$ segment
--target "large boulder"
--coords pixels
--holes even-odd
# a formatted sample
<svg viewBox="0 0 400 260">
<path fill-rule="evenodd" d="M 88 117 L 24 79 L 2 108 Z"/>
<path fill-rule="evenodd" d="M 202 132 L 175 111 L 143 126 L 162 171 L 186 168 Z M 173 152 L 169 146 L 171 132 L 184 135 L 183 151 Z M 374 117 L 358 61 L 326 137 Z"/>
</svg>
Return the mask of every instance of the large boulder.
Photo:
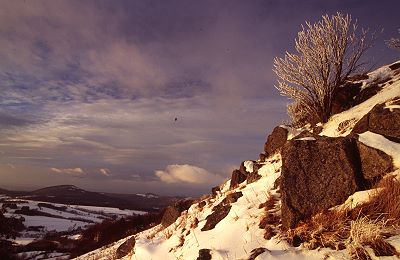
<svg viewBox="0 0 400 260">
<path fill-rule="evenodd" d="M 359 120 L 352 130 L 351 134 L 353 135 L 361 133 L 368 131 L 380 134 L 391 140 L 396 142 L 400 142 L 400 109 L 396 108 L 393 109 L 385 108 L 385 104 L 379 104 L 374 106 L 372 110 Z M 394 105 L 400 105 L 400 99 L 392 104 Z"/>
<path fill-rule="evenodd" d="M 119 259 L 127 255 L 133 251 L 135 244 L 135 237 L 133 236 L 129 238 L 125 241 L 125 242 L 120 245 L 116 251 L 116 258 Z"/>
<path fill-rule="evenodd" d="M 282 203 L 281 209 L 282 213 L 282 223 L 284 228 L 292 228 L 301 220 L 311 216 L 313 214 L 331 207 L 342 203 L 361 186 L 363 185 L 364 180 L 361 173 L 356 142 L 354 138 L 330 138 L 326 137 L 311 141 L 289 141 L 282 150 L 282 176 L 281 181 Z"/>
<path fill-rule="evenodd" d="M 374 180 L 380 178 L 384 174 L 390 172 L 393 168 L 392 158 L 385 153 L 377 149 L 370 147 L 366 145 L 361 142 L 357 142 L 357 145 L 360 157 L 361 163 L 361 168 L 363 175 L 366 180 Z"/>
<path fill-rule="evenodd" d="M 288 135 L 288 130 L 282 127 L 278 126 L 277 126 L 267 138 L 267 140 L 264 146 L 264 150 L 267 157 L 268 156 L 272 155 L 276 152 L 286 143 Z"/>
</svg>

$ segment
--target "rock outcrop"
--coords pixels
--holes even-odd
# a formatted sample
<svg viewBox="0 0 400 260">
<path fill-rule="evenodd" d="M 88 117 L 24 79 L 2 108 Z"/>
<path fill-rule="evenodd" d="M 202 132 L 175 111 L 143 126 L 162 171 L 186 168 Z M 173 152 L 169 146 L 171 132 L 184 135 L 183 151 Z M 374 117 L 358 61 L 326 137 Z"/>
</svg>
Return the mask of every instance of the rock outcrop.
<svg viewBox="0 0 400 260">
<path fill-rule="evenodd" d="M 161 222 L 162 226 L 165 228 L 174 223 L 184 210 L 186 210 L 192 205 L 194 200 L 190 199 L 185 199 L 177 202 L 172 206 L 167 207 L 164 212 Z"/>
<path fill-rule="evenodd" d="M 213 213 L 212 213 L 206 217 L 206 222 L 202 229 L 201 230 L 203 231 L 207 231 L 212 229 L 223 219 L 229 214 L 231 208 L 231 204 L 235 202 L 241 197 L 243 196 L 242 192 L 234 192 L 236 193 L 229 194 L 223 201 L 213 208 Z"/>
<path fill-rule="evenodd" d="M 368 131 L 383 135 L 384 136 L 392 141 L 399 142 L 400 144 L 400 109 L 393 109 L 385 108 L 385 104 L 379 104 L 374 106 L 372 110 L 359 120 L 352 130 L 351 134 L 353 135 L 361 133 Z M 400 105 L 400 98 L 399 100 L 393 102 L 393 105 Z"/>
<path fill-rule="evenodd" d="M 363 179 L 359 167 L 359 158 L 357 158 L 357 148 L 355 139 L 345 138 L 323 138 L 313 141 L 289 141 L 282 150 L 282 158 L 283 162 L 282 169 L 281 189 L 282 193 L 282 223 L 284 228 L 292 228 L 301 220 L 310 216 L 315 213 L 342 203 L 362 185 Z"/>
<path fill-rule="evenodd" d="M 272 155 L 280 149 L 286 143 L 288 134 L 288 130 L 282 127 L 278 126 L 273 129 L 273 130 L 271 134 L 267 137 L 267 140 L 264 146 L 265 155 L 268 157 L 268 156 Z"/>
<path fill-rule="evenodd" d="M 116 258 L 119 259 L 127 255 L 131 252 L 133 251 L 135 244 L 135 237 L 133 236 L 129 238 L 126 241 L 120 245 L 116 251 Z"/>
<path fill-rule="evenodd" d="M 236 170 L 233 171 L 231 176 L 230 189 L 236 188 L 240 183 L 244 182 L 247 178 L 246 174 L 241 172 L 241 171 L 236 169 Z"/>
<path fill-rule="evenodd" d="M 363 176 L 366 180 L 373 180 L 382 177 L 386 173 L 390 172 L 393 168 L 392 159 L 389 155 L 377 149 L 368 146 L 358 141 L 357 144 L 361 165 L 361 169 Z"/>
<path fill-rule="evenodd" d="M 199 251 L 199 255 L 196 260 L 211 260 L 212 258 L 211 254 L 210 253 L 211 250 L 209 249 L 200 249 Z"/>
<path fill-rule="evenodd" d="M 230 189 L 232 189 L 238 187 L 240 183 L 241 183 L 247 180 L 247 183 L 251 183 L 257 180 L 261 177 L 257 172 L 258 171 L 257 164 L 253 161 L 251 161 L 252 167 L 251 167 L 250 171 L 247 171 L 247 169 L 245 165 L 244 165 L 246 161 L 244 161 L 243 161 L 240 166 L 239 170 L 237 170 L 237 169 L 232 172 L 230 185 Z M 249 161 L 247 161 L 247 162 L 251 162 Z"/>
</svg>

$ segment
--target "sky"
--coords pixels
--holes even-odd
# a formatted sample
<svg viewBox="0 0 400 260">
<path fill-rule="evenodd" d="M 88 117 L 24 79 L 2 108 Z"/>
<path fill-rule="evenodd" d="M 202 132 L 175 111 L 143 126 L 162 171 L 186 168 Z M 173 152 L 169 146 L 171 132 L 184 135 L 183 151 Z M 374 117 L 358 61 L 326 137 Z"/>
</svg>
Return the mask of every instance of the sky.
<svg viewBox="0 0 400 260">
<path fill-rule="evenodd" d="M 386 48 L 383 40 L 398 36 L 400 2 L 396 0 L 389 1 L 333 0 L 329 1 L 291 0 L 271 1 L 143 0 L 129 1 L 31 0 L 17 1 L 0 0 L 0 188 L 31 190 L 53 185 L 72 184 L 88 190 L 123 193 L 137 193 L 150 192 L 165 195 L 184 195 L 193 196 L 210 192 L 211 187 L 222 183 L 243 160 L 257 160 L 267 136 L 275 126 L 287 120 L 286 106 L 290 101 L 280 95 L 274 87 L 276 77 L 272 70 L 274 57 L 282 57 L 286 50 L 293 51 L 295 37 L 305 21 L 317 22 L 323 14 L 350 13 L 360 26 L 378 32 L 376 44 L 367 54 L 372 68 L 400 59 L 399 52 Z"/>
</svg>

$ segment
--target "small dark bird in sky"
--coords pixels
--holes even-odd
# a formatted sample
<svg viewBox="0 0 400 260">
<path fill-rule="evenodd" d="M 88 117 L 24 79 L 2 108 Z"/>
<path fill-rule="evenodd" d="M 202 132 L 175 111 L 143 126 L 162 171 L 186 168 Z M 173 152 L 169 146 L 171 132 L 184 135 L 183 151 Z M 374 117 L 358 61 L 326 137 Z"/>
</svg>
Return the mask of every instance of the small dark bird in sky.
<svg viewBox="0 0 400 260">
<path fill-rule="evenodd" d="M 175 117 L 174 121 L 176 122 L 178 119 Z"/>
</svg>

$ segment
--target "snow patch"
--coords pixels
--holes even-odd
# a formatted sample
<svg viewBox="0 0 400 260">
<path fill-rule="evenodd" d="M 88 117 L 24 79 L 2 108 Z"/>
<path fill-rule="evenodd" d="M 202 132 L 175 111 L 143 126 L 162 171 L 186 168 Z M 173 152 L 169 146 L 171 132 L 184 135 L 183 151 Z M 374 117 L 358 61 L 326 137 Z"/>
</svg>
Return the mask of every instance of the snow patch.
<svg viewBox="0 0 400 260">
<path fill-rule="evenodd" d="M 253 161 L 245 161 L 244 164 L 246 171 L 250 173 L 253 173 L 253 169 L 254 163 Z"/>
</svg>

